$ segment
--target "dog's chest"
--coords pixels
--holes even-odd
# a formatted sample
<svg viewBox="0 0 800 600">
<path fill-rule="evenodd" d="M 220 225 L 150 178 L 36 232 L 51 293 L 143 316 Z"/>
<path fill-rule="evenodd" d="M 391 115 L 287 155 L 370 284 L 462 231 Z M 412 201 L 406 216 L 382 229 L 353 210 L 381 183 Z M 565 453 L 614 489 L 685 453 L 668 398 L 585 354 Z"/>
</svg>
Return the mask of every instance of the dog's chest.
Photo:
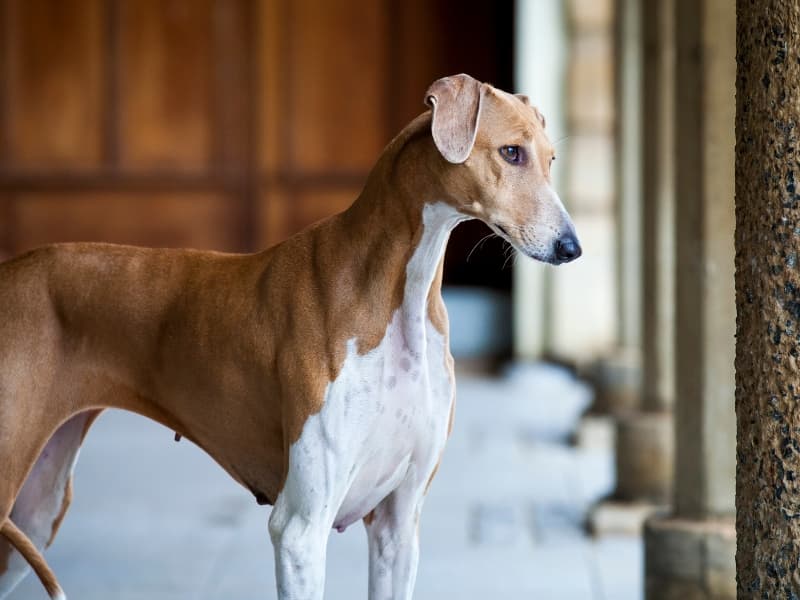
<svg viewBox="0 0 800 600">
<path fill-rule="evenodd" d="M 444 322 L 438 328 L 431 322 L 428 309 L 432 285 L 443 256 L 450 230 L 465 217 L 444 203 L 432 203 L 423 208 L 423 231 L 419 242 L 407 264 L 403 300 L 387 324 L 380 344 L 360 355 L 356 337 L 347 341 L 347 354 L 339 374 L 326 389 L 321 411 L 306 420 L 300 437 L 290 449 L 290 471 L 286 494 L 302 493 L 292 485 L 293 481 L 314 481 L 313 494 L 318 495 L 330 509 L 334 526 L 341 529 L 366 515 L 391 492 L 401 487 L 413 497 L 421 497 L 440 458 L 448 433 L 454 394 L 453 374 Z"/>
<path fill-rule="evenodd" d="M 333 525 L 341 529 L 366 515 L 382 499 L 400 485 L 424 486 L 438 461 L 446 440 L 453 398 L 453 382 L 449 364 L 446 338 L 425 318 L 415 318 L 401 308 L 395 313 L 380 344 L 370 352 L 358 354 L 355 340 L 348 341 L 348 354 L 337 379 L 329 385 L 322 411 L 310 419 L 319 421 L 311 427 L 307 425 L 298 443 L 308 451 L 307 456 L 322 454 L 336 463 L 326 483 L 333 487 L 327 493 L 342 499 Z"/>
</svg>

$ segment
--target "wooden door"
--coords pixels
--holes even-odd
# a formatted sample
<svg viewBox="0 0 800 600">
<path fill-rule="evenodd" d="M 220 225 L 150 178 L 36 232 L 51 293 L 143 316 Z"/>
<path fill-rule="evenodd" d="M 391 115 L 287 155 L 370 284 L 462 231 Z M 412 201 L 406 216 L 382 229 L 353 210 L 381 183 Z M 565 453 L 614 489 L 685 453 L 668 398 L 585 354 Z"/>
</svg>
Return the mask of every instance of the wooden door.
<svg viewBox="0 0 800 600">
<path fill-rule="evenodd" d="M 248 248 L 247 214 L 251 196 L 247 184 L 249 76 L 243 68 L 246 51 L 247 3 L 239 2 L 155 0 L 117 1 L 90 0 L 1 0 L 0 11 L 0 192 L 3 214 L 1 246 L 12 253 L 54 241 L 95 240 L 163 246 L 192 246 L 233 250 Z"/>
<path fill-rule="evenodd" d="M 422 97 L 428 84 L 439 76 L 464 71 L 506 87 L 511 84 L 511 3 L 462 2 L 434 0 L 0 0 L 0 250 L 12 254 L 53 241 L 96 240 L 157 246 L 187 246 L 237 251 L 257 250 L 277 242 L 310 223 L 345 208 L 355 198 L 381 149 L 410 119 L 423 110 Z M 459 231 L 453 242 L 455 273 L 473 239 Z"/>
</svg>

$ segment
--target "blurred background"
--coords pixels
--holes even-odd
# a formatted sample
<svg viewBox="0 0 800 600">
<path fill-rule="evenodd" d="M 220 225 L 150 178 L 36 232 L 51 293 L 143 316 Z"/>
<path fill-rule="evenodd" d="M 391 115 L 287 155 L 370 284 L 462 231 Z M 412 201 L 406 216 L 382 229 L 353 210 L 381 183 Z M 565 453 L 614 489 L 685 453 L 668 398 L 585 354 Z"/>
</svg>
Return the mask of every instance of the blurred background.
<svg viewBox="0 0 800 600">
<path fill-rule="evenodd" d="M 585 251 L 578 262 L 555 269 L 514 257 L 480 222 L 461 224 L 452 235 L 445 263 L 444 284 L 460 378 L 457 428 L 423 518 L 423 547 L 417 598 L 733 598 L 733 174 L 734 3 L 727 0 L 125 0 L 0 0 L 0 256 L 7 257 L 46 243 L 81 240 L 250 252 L 265 248 L 352 203 L 383 146 L 419 112 L 427 85 L 441 76 L 464 72 L 503 89 L 528 94 L 544 114 L 557 151 L 554 176 Z M 108 414 L 94 427 L 77 470 L 75 502 L 49 557 L 67 592 L 77 598 L 274 598 L 265 512 L 189 443 L 174 445 L 169 432 L 132 415 Z M 367 587 L 363 533 L 350 531 L 330 542 L 329 598 L 361 597 Z M 45 598 L 30 576 L 11 598 Z"/>
</svg>

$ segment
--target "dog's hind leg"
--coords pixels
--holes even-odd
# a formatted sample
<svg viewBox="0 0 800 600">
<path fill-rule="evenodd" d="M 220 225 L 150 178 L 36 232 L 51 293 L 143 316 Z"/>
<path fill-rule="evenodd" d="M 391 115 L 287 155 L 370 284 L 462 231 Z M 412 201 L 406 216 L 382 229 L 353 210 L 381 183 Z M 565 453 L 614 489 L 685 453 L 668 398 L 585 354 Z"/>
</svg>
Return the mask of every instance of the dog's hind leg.
<svg viewBox="0 0 800 600">
<path fill-rule="evenodd" d="M 42 451 L 15 500 L 9 519 L 23 534 L 37 555 L 51 544 L 71 501 L 72 487 L 72 473 L 80 447 L 86 432 L 100 411 L 92 410 L 75 415 L 59 427 Z M 31 561 L 31 556 L 24 554 L 9 536 L 7 539 L 0 537 L 0 599 L 6 596 L 33 567 L 47 588 L 42 574 Z"/>
</svg>

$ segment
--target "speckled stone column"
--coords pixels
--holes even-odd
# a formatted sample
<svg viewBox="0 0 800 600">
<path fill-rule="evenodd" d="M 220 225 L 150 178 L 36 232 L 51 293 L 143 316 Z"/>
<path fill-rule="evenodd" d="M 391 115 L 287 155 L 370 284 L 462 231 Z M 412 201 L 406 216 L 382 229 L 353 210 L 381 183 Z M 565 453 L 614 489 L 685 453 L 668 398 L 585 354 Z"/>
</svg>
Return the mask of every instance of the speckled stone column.
<svg viewBox="0 0 800 600">
<path fill-rule="evenodd" d="M 736 402 L 738 432 L 736 504 L 738 594 L 743 598 L 800 598 L 800 306 L 800 190 L 797 183 L 800 172 L 800 3 L 781 0 L 738 0 L 737 5 L 736 222 L 736 303 L 737 307 Z"/>
<path fill-rule="evenodd" d="M 733 599 L 736 593 L 735 572 L 734 484 L 735 480 L 734 345 L 735 320 L 733 234 L 734 224 L 735 6 L 730 0 L 675 0 L 675 200 L 676 204 L 675 473 L 672 515 L 649 520 L 645 529 L 646 592 L 648 600 L 685 599 Z"/>
</svg>

